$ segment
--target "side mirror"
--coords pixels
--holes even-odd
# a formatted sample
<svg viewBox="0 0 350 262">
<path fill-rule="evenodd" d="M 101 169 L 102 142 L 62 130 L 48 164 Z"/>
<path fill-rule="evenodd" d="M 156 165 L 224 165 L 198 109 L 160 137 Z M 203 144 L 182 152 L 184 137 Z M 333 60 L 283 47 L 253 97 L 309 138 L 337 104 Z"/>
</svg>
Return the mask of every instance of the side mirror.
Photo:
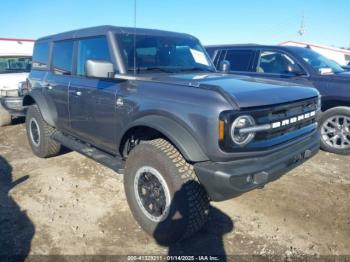
<svg viewBox="0 0 350 262">
<path fill-rule="evenodd" d="M 114 71 L 113 64 L 109 62 L 105 61 L 97 60 L 87 60 L 85 64 L 85 73 L 87 77 L 98 78 L 113 78 L 114 76 Z"/>
<path fill-rule="evenodd" d="M 230 72 L 231 69 L 230 62 L 226 60 L 224 60 L 220 62 L 220 65 L 219 70 L 224 73 L 226 73 Z"/>
</svg>

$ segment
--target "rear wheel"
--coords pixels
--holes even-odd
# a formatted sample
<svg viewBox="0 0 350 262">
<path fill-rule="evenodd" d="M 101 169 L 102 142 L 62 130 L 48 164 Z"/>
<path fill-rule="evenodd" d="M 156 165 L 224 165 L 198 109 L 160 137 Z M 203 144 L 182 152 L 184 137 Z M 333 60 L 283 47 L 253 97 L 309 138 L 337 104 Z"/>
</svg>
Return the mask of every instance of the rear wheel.
<svg viewBox="0 0 350 262">
<path fill-rule="evenodd" d="M 0 127 L 3 126 L 5 126 L 11 124 L 12 118 L 8 111 L 7 111 L 3 108 L 1 104 L 0 105 Z"/>
<path fill-rule="evenodd" d="M 124 180 L 124 185 L 128 203 L 135 218 L 144 230 L 148 233 L 154 236 L 157 241 L 162 244 L 172 243 L 181 240 L 190 236 L 197 232 L 206 222 L 209 206 L 209 199 L 204 189 L 198 181 L 192 166 L 188 163 L 184 159 L 174 146 L 164 139 L 154 139 L 156 140 L 147 141 L 136 146 L 130 153 L 127 159 Z"/>
<path fill-rule="evenodd" d="M 33 105 L 28 108 L 26 118 L 26 125 L 27 137 L 30 145 L 34 154 L 39 157 L 44 158 L 50 157 L 59 154 L 62 146 L 51 138 L 51 135 L 55 132 L 55 128 L 48 125 L 43 118 L 39 109 L 36 105 Z"/>
<path fill-rule="evenodd" d="M 346 155 L 350 154 L 350 107 L 337 107 L 328 110 L 323 113 L 320 120 L 321 142 L 321 148 L 326 151 L 338 154 Z"/>
</svg>

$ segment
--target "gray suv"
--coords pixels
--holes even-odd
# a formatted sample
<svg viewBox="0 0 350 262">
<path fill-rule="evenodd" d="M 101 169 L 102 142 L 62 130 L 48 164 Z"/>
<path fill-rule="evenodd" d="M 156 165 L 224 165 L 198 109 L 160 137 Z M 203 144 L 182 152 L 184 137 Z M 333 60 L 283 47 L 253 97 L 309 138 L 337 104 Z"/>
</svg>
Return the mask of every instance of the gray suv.
<svg viewBox="0 0 350 262">
<path fill-rule="evenodd" d="M 206 221 L 210 201 L 226 200 L 253 189 L 262 187 L 316 154 L 319 149 L 319 135 L 316 121 L 320 106 L 318 92 L 313 89 L 275 81 L 239 76 L 226 75 L 216 71 L 206 52 L 198 40 L 191 35 L 155 30 L 103 26 L 74 31 L 41 38 L 35 44 L 32 68 L 29 78 L 28 93 L 23 99 L 23 105 L 27 107 L 26 124 L 28 139 L 34 154 L 44 158 L 57 155 L 63 146 L 79 152 L 103 164 L 124 175 L 124 183 L 127 200 L 134 216 L 144 230 L 153 235 L 159 242 L 168 243 L 183 239 L 198 231 Z"/>
</svg>

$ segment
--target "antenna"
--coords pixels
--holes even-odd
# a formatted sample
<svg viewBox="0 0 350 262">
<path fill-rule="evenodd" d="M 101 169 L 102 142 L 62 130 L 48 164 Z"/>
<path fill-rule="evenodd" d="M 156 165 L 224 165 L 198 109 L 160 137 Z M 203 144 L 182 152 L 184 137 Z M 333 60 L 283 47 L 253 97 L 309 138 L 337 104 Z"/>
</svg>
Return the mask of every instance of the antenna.
<svg viewBox="0 0 350 262">
<path fill-rule="evenodd" d="M 134 55 L 134 75 L 136 75 L 136 34 L 137 18 L 137 0 L 134 0 L 134 30 L 133 43 L 134 53 L 133 51 Z"/>
<path fill-rule="evenodd" d="M 303 14 L 300 27 L 298 31 L 298 35 L 300 36 L 300 40 L 302 40 L 303 35 L 304 37 L 305 31 L 305 23 L 304 19 L 305 21 L 305 17 Z"/>
</svg>

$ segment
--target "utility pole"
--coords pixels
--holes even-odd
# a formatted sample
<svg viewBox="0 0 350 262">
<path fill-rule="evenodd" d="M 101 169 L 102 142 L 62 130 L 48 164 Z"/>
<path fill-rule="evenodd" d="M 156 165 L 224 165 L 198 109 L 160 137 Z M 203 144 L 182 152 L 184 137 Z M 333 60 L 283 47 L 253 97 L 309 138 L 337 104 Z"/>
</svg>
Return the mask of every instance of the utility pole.
<svg viewBox="0 0 350 262">
<path fill-rule="evenodd" d="M 300 42 L 301 41 L 305 33 L 305 18 L 303 14 L 300 27 L 298 31 L 298 34 L 300 38 Z"/>
</svg>

